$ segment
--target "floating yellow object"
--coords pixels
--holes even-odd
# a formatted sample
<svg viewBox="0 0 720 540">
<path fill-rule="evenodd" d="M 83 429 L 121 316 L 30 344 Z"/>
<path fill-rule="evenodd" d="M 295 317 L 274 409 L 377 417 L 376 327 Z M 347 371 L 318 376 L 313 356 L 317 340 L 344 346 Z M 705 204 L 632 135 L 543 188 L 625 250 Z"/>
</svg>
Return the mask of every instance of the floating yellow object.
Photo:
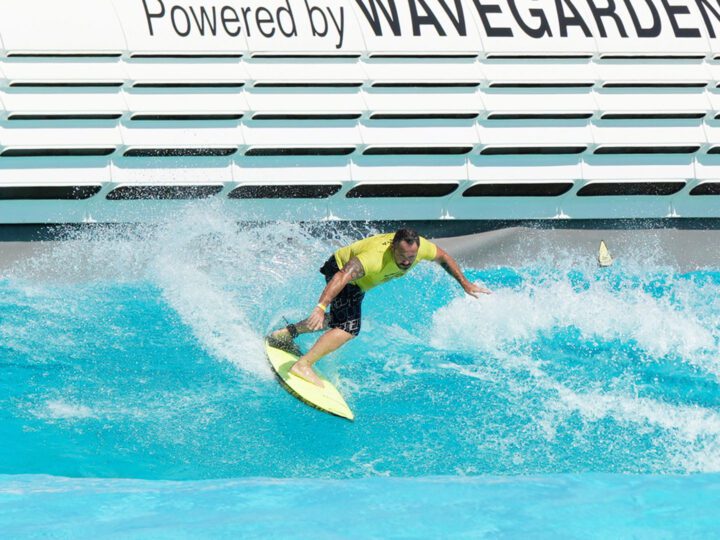
<svg viewBox="0 0 720 540">
<path fill-rule="evenodd" d="M 270 346 L 266 339 L 265 346 L 268 359 L 283 387 L 296 397 L 305 403 L 319 410 L 354 421 L 354 415 L 339 392 L 328 380 L 321 376 L 324 386 L 320 387 L 293 374 L 289 370 L 299 357 L 289 352 Z"/>
<path fill-rule="evenodd" d="M 598 263 L 600 267 L 608 267 L 613 264 L 613 259 L 604 241 L 605 240 L 601 240 L 599 248 L 598 257 Z"/>
</svg>

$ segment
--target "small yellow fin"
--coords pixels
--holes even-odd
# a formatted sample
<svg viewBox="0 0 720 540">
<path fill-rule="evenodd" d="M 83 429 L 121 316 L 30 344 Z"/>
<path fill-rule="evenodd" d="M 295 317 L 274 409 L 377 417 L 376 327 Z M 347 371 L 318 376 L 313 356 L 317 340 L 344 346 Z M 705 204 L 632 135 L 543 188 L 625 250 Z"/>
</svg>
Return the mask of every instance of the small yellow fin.
<svg viewBox="0 0 720 540">
<path fill-rule="evenodd" d="M 598 255 L 597 260 L 598 258 L 598 263 L 600 267 L 608 267 L 612 265 L 613 259 L 608 249 L 604 240 L 601 240 L 599 247 Z"/>
</svg>

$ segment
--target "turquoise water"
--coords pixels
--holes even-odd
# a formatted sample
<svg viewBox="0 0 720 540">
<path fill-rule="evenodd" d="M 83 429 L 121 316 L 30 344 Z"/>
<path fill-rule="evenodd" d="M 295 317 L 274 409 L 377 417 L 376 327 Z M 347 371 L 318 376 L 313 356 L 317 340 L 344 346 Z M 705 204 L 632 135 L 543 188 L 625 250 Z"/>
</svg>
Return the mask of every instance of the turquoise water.
<svg viewBox="0 0 720 540">
<path fill-rule="evenodd" d="M 467 275 L 495 292 L 478 300 L 468 297 L 439 267 L 426 263 L 409 276 L 370 292 L 364 304 L 364 327 L 360 337 L 318 366 L 346 396 L 358 419 L 352 423 L 315 411 L 291 397 L 274 381 L 262 351 L 262 336 L 286 317 L 296 320 L 314 305 L 325 281 L 317 270 L 329 253 L 359 233 L 333 231 L 330 225 L 312 234 L 289 223 L 243 230 L 212 208 L 187 211 L 172 228 L 80 232 L 48 253 L 15 265 L 0 280 L 0 528 L 13 537 L 293 537 L 306 538 L 471 537 L 720 537 L 720 519 L 716 517 L 720 464 L 720 296 L 720 270 L 678 273 L 644 249 L 602 271 L 587 254 L 550 252 L 522 267 L 467 268 Z"/>
</svg>

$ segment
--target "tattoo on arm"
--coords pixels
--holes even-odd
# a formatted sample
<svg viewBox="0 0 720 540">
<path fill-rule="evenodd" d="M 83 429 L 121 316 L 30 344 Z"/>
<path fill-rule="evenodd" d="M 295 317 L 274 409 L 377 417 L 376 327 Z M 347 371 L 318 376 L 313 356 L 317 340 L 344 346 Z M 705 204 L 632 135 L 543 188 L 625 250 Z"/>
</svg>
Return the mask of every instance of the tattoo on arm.
<svg viewBox="0 0 720 540">
<path fill-rule="evenodd" d="M 365 274 L 365 272 L 361 262 L 356 257 L 352 257 L 343 267 L 341 271 L 347 274 L 350 274 L 352 281 L 362 278 Z"/>
</svg>

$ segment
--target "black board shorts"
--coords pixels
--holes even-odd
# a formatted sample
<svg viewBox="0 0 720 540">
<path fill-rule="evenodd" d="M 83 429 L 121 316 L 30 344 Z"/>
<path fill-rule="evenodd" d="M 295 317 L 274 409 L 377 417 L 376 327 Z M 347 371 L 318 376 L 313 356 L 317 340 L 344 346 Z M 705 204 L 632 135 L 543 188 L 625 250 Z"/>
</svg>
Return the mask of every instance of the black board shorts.
<svg viewBox="0 0 720 540">
<path fill-rule="evenodd" d="M 350 283 L 345 286 L 334 300 L 330 303 L 330 313 L 328 323 L 329 328 L 338 328 L 355 336 L 359 334 L 361 326 L 361 305 L 365 293 L 356 285 Z M 338 271 L 340 270 L 333 254 L 324 264 L 319 270 L 325 277 L 327 284 Z"/>
</svg>

